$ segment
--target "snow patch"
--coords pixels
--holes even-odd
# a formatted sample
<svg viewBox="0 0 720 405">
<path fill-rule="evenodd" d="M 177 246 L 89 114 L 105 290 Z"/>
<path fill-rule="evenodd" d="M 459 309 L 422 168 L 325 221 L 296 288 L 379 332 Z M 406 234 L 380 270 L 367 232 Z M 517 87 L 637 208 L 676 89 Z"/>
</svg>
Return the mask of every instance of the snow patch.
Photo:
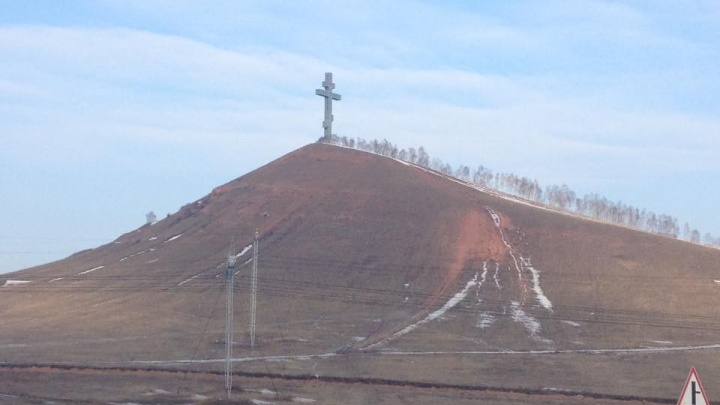
<svg viewBox="0 0 720 405">
<path fill-rule="evenodd" d="M 603 354 L 632 353 L 660 353 L 690 351 L 720 350 L 720 344 L 710 344 L 708 345 L 691 346 L 657 347 L 625 348 L 593 349 L 572 349 L 558 350 L 554 349 L 546 350 L 525 350 L 521 351 L 509 350 L 464 351 L 417 351 L 413 352 L 385 351 L 379 353 L 382 355 L 407 356 L 432 355 L 446 355 L 450 354 L 459 355 L 478 355 L 497 354 L 518 356 L 519 355 L 545 355 L 568 354 L 590 354 L 594 355 Z"/>
<path fill-rule="evenodd" d="M 251 399 L 251 403 L 252 403 L 256 405 L 275 405 L 275 403 L 256 399 Z"/>
<path fill-rule="evenodd" d="M 502 288 L 499 282 L 498 274 L 499 272 L 500 267 L 500 263 L 498 261 L 496 264 L 496 268 L 494 274 L 494 278 L 495 284 L 498 290 L 502 292 Z"/>
<path fill-rule="evenodd" d="M 553 312 L 552 303 L 544 293 L 540 285 L 540 272 L 534 268 L 530 260 L 515 252 L 512 245 L 507 240 L 503 229 L 501 225 L 501 218 L 492 208 L 485 206 L 485 208 L 489 214 L 499 232 L 502 243 L 506 246 L 508 254 L 511 258 L 517 273 L 521 296 L 519 301 L 511 301 L 512 320 L 522 323 L 531 338 L 544 344 L 549 345 L 555 345 L 552 340 L 543 338 L 539 335 L 541 328 L 540 322 L 535 318 L 523 310 L 528 290 L 528 282 L 526 279 L 526 273 L 530 274 L 531 291 L 535 294 L 535 298 L 539 305 L 551 313 Z M 496 285 L 500 290 L 500 285 L 497 276 L 497 268 L 494 278 Z M 482 319 L 479 317 L 477 326 L 483 325 Z"/>
<path fill-rule="evenodd" d="M 17 280 L 6 280 L 3 286 L 4 287 L 19 285 L 24 285 L 32 282 L 33 281 Z"/>
<path fill-rule="evenodd" d="M 527 291 L 527 285 L 525 280 L 523 277 L 522 267 L 518 260 L 510 243 L 506 240 L 504 232 L 501 226 L 501 221 L 499 215 L 491 208 L 485 205 L 485 208 L 488 212 L 493 220 L 494 223 L 500 234 L 501 240 L 506 247 L 510 256 L 513 260 L 516 270 L 518 274 L 518 282 L 521 287 L 522 293 L 522 301 L 524 302 Z"/>
<path fill-rule="evenodd" d="M 178 286 L 182 286 L 184 284 L 189 282 L 203 274 L 204 273 L 200 273 L 187 279 L 179 283 Z"/>
<path fill-rule="evenodd" d="M 571 326 L 578 327 L 582 326 L 577 322 L 566 320 L 564 320 L 560 322 L 562 322 Z"/>
<path fill-rule="evenodd" d="M 435 311 L 428 315 L 425 319 L 429 321 L 439 318 L 443 315 L 449 310 L 455 306 L 464 299 L 467 295 L 469 290 L 473 287 L 479 285 L 478 278 L 478 274 L 476 274 L 473 279 L 468 282 L 463 290 L 457 293 L 447 302 L 439 309 Z"/>
<path fill-rule="evenodd" d="M 414 166 L 408 162 L 402 160 L 397 158 L 391 158 L 393 157 L 389 158 L 406 166 Z"/>
<path fill-rule="evenodd" d="M 559 388 L 549 387 L 545 387 L 544 390 L 554 392 L 571 392 L 570 390 Z"/>
<path fill-rule="evenodd" d="M 242 249 L 240 253 L 236 254 L 236 258 L 238 258 L 242 256 L 246 253 L 251 249 L 252 249 L 253 245 L 254 244 L 250 244 Z"/>
<path fill-rule="evenodd" d="M 532 278 L 533 287 L 532 288 L 536 295 L 537 300 L 543 308 L 547 309 L 551 314 L 553 311 L 552 306 L 552 302 L 545 295 L 543 291 L 540 286 L 539 271 L 534 268 L 531 263 L 529 259 L 523 258 L 521 255 L 521 262 L 524 268 L 531 272 Z"/>
<path fill-rule="evenodd" d="M 511 301 L 511 307 L 513 316 L 513 320 L 517 322 L 521 322 L 525 327 L 528 332 L 532 336 L 536 336 L 539 332 L 541 328 L 540 323 L 533 317 L 529 315 L 524 311 L 522 309 L 519 302 L 515 301 Z"/>
<path fill-rule="evenodd" d="M 290 400 L 293 402 L 304 403 L 313 403 L 317 401 L 315 399 L 300 397 L 294 397 Z"/>
<path fill-rule="evenodd" d="M 476 323 L 476 327 L 483 329 L 485 328 L 489 328 L 496 320 L 496 318 L 491 314 L 487 312 L 484 312 L 479 315 Z"/>
<path fill-rule="evenodd" d="M 553 345 L 553 341 L 549 339 L 543 338 L 539 335 L 541 328 L 539 321 L 524 311 L 523 311 L 519 302 L 515 301 L 511 301 L 511 307 L 513 319 L 514 321 L 522 323 L 527 331 L 530 337 L 544 344 Z"/>
<path fill-rule="evenodd" d="M 265 395 L 277 395 L 277 392 L 269 389 L 264 388 L 262 389 L 246 389 L 243 391 L 250 392 L 254 392 L 259 393 Z"/>
<path fill-rule="evenodd" d="M 150 238 L 149 237 L 148 241 L 152 241 L 157 239 L 157 236 L 154 236 Z"/>
<path fill-rule="evenodd" d="M 248 252 L 253 246 L 253 244 L 250 244 L 242 249 L 240 253 L 235 254 L 236 259 L 242 256 Z M 225 267 L 227 263 L 228 262 L 224 261 L 220 263 L 215 267 L 215 268 L 219 269 Z M 251 262 L 252 261 L 252 257 L 246 260 L 246 261 L 239 265 L 238 266 L 236 262 L 236 267 L 240 267 L 245 265 Z M 237 272 L 234 274 L 238 274 Z"/>
<path fill-rule="evenodd" d="M 482 283 L 478 281 L 478 274 L 476 273 L 473 279 L 467 282 L 466 286 L 452 297 L 440 308 L 426 316 L 425 318 L 415 323 L 408 326 L 389 337 L 367 347 L 368 349 L 373 348 L 411 332 L 420 326 L 431 321 L 439 318 L 445 314 L 449 310 L 455 306 L 465 298 L 468 294 L 470 289 L 475 286 L 478 286 Z"/>
<path fill-rule="evenodd" d="M 77 274 L 78 275 L 82 275 L 93 272 L 97 270 L 99 270 L 105 268 L 104 264 L 85 271 L 83 271 Z"/>
<path fill-rule="evenodd" d="M 313 359 L 322 359 L 331 358 L 338 355 L 335 353 L 324 353 L 322 354 L 294 355 L 276 356 L 268 356 L 248 357 L 232 358 L 233 362 L 247 362 L 264 361 L 269 362 L 292 361 L 307 361 Z M 168 360 L 142 360 L 130 361 L 131 364 L 196 364 L 219 363 L 224 363 L 226 358 L 220 358 L 218 359 L 190 359 Z"/>
<path fill-rule="evenodd" d="M 170 394 L 170 392 L 166 390 L 158 388 L 151 392 L 144 394 L 145 396 L 158 395 L 163 395 Z"/>
<path fill-rule="evenodd" d="M 163 243 L 168 243 L 178 239 L 179 238 L 184 234 L 179 234 L 177 235 L 176 235 L 170 238 Z"/>
<path fill-rule="evenodd" d="M 478 289 L 477 293 L 479 294 L 480 289 L 479 287 L 481 287 L 485 283 L 488 270 L 487 265 L 487 261 L 484 261 L 483 264 L 483 271 L 481 275 L 481 279 L 479 283 L 478 282 Z"/>
<path fill-rule="evenodd" d="M 56 282 L 54 281 L 59 281 L 63 279 L 63 277 L 59 277 L 61 278 L 56 278 L 49 280 L 49 283 Z"/>
</svg>

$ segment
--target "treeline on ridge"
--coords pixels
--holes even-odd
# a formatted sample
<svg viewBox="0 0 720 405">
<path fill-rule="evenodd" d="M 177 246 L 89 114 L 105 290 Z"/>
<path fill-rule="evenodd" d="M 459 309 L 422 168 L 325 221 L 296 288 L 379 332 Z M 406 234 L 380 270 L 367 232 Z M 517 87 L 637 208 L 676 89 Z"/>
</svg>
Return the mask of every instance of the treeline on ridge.
<svg viewBox="0 0 720 405">
<path fill-rule="evenodd" d="M 657 214 L 649 210 L 637 208 L 619 201 L 615 202 L 595 193 L 579 196 L 565 184 L 560 186 L 554 185 L 543 187 L 535 180 L 509 173 L 493 173 L 490 169 L 480 165 L 474 168 L 461 164 L 455 168 L 439 159 L 430 156 L 424 147 L 401 149 L 385 139 L 368 141 L 361 138 L 350 138 L 333 135 L 329 138 L 321 137 L 317 142 L 326 143 L 361 150 L 396 159 L 440 172 L 460 180 L 560 210 L 585 216 L 648 232 L 684 240 L 694 243 L 720 247 L 720 239 L 706 232 L 702 237 L 700 231 L 690 227 L 687 222 L 680 228 L 677 218 L 666 214 Z"/>
</svg>

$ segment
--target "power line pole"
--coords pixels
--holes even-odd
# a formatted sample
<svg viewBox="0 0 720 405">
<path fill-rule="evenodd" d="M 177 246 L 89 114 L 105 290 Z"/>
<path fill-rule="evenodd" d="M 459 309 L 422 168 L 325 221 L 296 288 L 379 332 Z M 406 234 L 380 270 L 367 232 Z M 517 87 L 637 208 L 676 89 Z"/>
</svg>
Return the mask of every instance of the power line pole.
<svg viewBox="0 0 720 405">
<path fill-rule="evenodd" d="M 251 309 L 250 332 L 250 339 L 251 347 L 255 348 L 255 335 L 256 323 L 257 291 L 257 284 L 258 262 L 258 242 L 259 236 L 257 230 L 255 233 L 253 245 L 252 272 L 251 280 L 252 288 L 252 305 Z"/>
<path fill-rule="evenodd" d="M 227 298 L 226 311 L 226 357 L 225 380 L 225 385 L 227 392 L 227 398 L 230 398 L 232 386 L 232 355 L 233 333 L 233 317 L 234 313 L 233 298 L 234 284 L 235 264 L 237 257 L 235 252 L 234 239 L 233 240 L 227 257 L 226 266 Z"/>
</svg>

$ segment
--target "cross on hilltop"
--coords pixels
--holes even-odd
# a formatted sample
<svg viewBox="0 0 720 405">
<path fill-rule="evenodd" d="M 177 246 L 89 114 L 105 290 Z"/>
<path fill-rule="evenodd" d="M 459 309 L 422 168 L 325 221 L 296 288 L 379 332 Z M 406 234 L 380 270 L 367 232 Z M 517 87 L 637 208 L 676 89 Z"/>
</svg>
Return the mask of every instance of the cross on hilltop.
<svg viewBox="0 0 720 405">
<path fill-rule="evenodd" d="M 315 94 L 325 98 L 325 103 L 324 120 L 322 124 L 324 131 L 324 140 L 330 140 L 332 135 L 332 123 L 333 119 L 332 110 L 332 100 L 341 100 L 341 95 L 333 92 L 335 85 L 332 81 L 332 73 L 328 71 L 325 75 L 325 81 L 321 82 L 324 89 L 317 89 Z"/>
</svg>

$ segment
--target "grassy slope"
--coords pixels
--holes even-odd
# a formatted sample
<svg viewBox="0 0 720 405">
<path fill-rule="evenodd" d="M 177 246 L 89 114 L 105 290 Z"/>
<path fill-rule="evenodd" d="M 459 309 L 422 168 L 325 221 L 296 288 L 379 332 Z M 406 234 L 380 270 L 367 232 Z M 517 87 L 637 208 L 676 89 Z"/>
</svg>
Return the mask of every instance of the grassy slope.
<svg viewBox="0 0 720 405">
<path fill-rule="evenodd" d="M 210 359 L 223 357 L 224 297 L 221 273 L 229 238 L 234 237 L 240 249 L 249 244 L 256 228 L 261 236 L 258 349 L 247 348 L 249 263 L 239 267 L 236 303 L 237 356 L 327 353 L 352 346 L 373 350 L 325 359 L 295 360 L 279 363 L 245 362 L 247 369 L 287 372 L 483 383 L 501 386 L 541 386 L 651 396 L 672 395 L 692 364 L 720 376 L 717 351 L 576 353 L 581 350 L 697 345 L 720 342 L 716 320 L 720 297 L 713 279 L 720 279 L 720 251 L 513 203 L 386 158 L 326 145 L 310 145 L 221 187 L 156 224 L 124 234 L 116 242 L 46 265 L 2 277 L 34 281 L 26 286 L 0 287 L 0 360 L 104 362 L 174 359 Z M 411 333 L 383 341 L 438 309 L 487 267 L 485 283 L 473 286 L 465 299 L 439 318 L 419 325 Z M 520 256 L 539 271 L 541 289 L 554 306 L 552 312 L 539 305 L 531 273 L 525 267 L 518 273 L 514 266 Z M 382 355 L 386 350 L 464 352 L 546 350 L 538 354 L 454 354 Z M 541 327 L 533 334 L 513 310 L 514 302 Z M 482 313 L 495 319 L 489 328 L 478 328 Z M 503 235 L 494 223 L 488 208 L 499 215 Z M 101 266 L 106 267 L 81 275 L 77 274 Z M 220 368 L 218 363 L 195 366 Z"/>
</svg>

